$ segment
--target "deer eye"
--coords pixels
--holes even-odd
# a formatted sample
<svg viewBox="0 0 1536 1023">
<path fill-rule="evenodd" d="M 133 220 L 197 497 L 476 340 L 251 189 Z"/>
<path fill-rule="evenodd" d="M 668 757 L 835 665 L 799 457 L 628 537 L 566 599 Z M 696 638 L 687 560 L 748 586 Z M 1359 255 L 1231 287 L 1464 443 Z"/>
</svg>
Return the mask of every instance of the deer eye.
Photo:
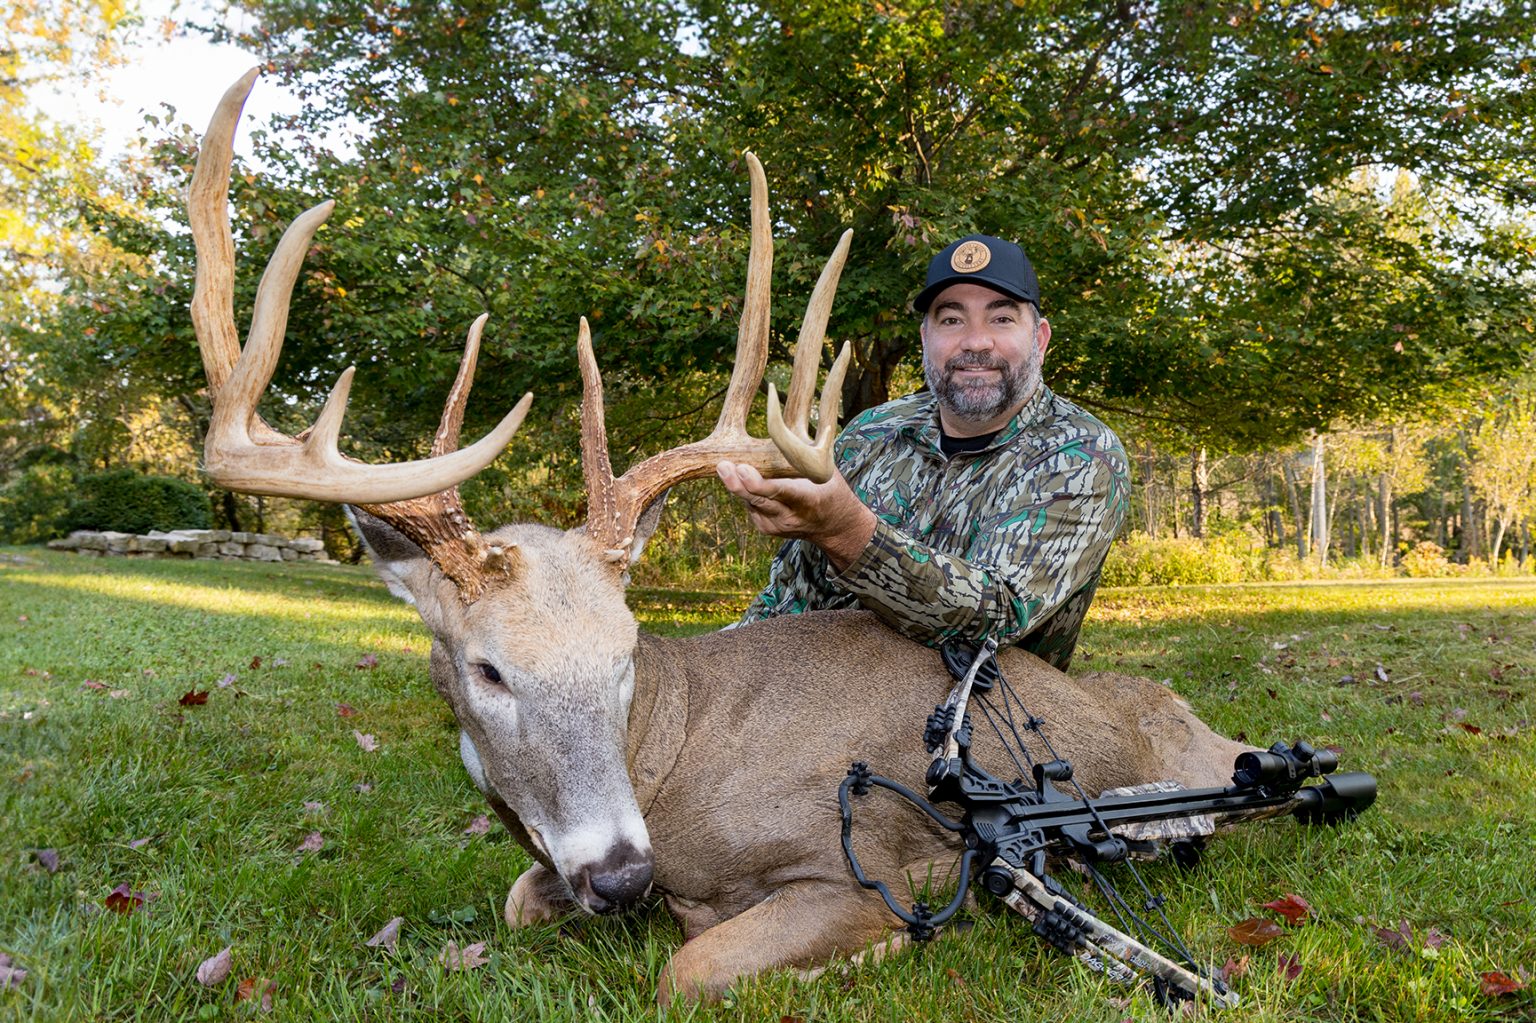
<svg viewBox="0 0 1536 1023">
<path fill-rule="evenodd" d="M 503 680 L 501 675 L 495 667 L 487 663 L 482 663 L 476 666 L 478 671 L 483 679 L 488 682 L 494 684 L 501 684 Z"/>
</svg>

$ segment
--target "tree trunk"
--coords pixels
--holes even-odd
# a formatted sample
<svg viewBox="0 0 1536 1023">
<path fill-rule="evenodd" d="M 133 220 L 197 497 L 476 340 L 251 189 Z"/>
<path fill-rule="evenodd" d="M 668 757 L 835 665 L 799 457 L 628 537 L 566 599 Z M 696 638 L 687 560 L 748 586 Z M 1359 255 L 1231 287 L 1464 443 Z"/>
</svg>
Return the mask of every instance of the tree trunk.
<svg viewBox="0 0 1536 1023">
<path fill-rule="evenodd" d="M 234 492 L 225 489 L 221 499 L 221 505 L 226 523 L 232 531 L 241 531 L 240 516 L 240 504 Z"/>
<path fill-rule="evenodd" d="M 1158 503 L 1156 476 L 1157 463 L 1155 449 L 1149 440 L 1142 444 L 1141 456 L 1144 503 L 1144 523 L 1147 534 L 1153 538 L 1157 537 L 1159 530 L 1160 509 Z"/>
<path fill-rule="evenodd" d="M 1377 482 L 1377 506 L 1380 519 L 1380 565 L 1386 566 L 1392 563 L 1394 547 L 1392 524 L 1392 501 L 1390 476 L 1386 473 L 1380 473 Z"/>
<path fill-rule="evenodd" d="M 1204 538 L 1205 534 L 1206 507 L 1208 487 L 1208 470 L 1206 447 L 1202 446 L 1191 452 L 1191 496 L 1192 502 L 1190 535 L 1198 539 Z"/>
<path fill-rule="evenodd" d="M 1311 518 L 1312 546 L 1319 562 L 1326 562 L 1329 542 L 1329 509 L 1327 497 L 1327 484 L 1323 434 L 1317 434 L 1313 440 Z"/>
<path fill-rule="evenodd" d="M 850 369 L 842 388 L 843 421 L 846 422 L 861 412 L 890 400 L 890 379 L 903 356 L 911 349 L 911 339 L 877 336 L 854 339 L 853 365 Z"/>
<path fill-rule="evenodd" d="M 1308 556 L 1307 536 L 1304 528 L 1299 496 L 1299 487 L 1291 459 L 1282 457 L 1283 474 L 1294 524 L 1298 558 L 1304 561 Z"/>
<path fill-rule="evenodd" d="M 1466 565 L 1475 556 L 1477 547 L 1477 526 L 1473 509 L 1472 492 L 1469 485 L 1464 484 L 1462 490 L 1461 525 L 1457 560 Z"/>
</svg>

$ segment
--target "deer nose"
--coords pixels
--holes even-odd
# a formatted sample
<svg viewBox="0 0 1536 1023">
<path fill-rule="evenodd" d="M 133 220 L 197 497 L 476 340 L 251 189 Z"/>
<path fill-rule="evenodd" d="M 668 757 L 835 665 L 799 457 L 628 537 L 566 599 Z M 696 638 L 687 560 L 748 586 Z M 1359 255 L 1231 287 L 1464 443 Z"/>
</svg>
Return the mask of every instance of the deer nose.
<svg viewBox="0 0 1536 1023">
<path fill-rule="evenodd" d="M 625 840 L 612 848 L 602 861 L 581 869 L 576 878 L 577 893 L 586 907 L 594 913 L 603 914 L 619 912 L 629 908 L 641 899 L 649 890 L 653 875 L 654 860 L 650 850 L 642 852 Z"/>
</svg>

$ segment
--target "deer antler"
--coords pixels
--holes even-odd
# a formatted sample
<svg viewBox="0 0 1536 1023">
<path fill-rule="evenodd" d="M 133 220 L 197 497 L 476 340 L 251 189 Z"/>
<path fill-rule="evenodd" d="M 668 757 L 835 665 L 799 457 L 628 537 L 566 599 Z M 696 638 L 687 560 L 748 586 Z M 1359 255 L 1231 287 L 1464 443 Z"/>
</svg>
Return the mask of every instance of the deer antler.
<svg viewBox="0 0 1536 1023">
<path fill-rule="evenodd" d="M 357 504 L 394 526 L 419 545 L 457 586 L 466 603 L 475 600 L 491 583 L 511 572 L 508 552 L 486 543 L 463 512 L 456 486 L 485 467 L 500 454 L 527 414 L 533 395 L 527 393 L 495 429 L 470 447 L 458 451 L 458 437 L 486 315 L 478 318 L 470 331 L 460 369 L 428 459 L 385 465 L 369 465 L 341 455 L 337 444 L 354 370 L 351 366 L 340 375 L 314 425 L 294 438 L 273 429 L 257 414 L 257 403 L 270 381 L 281 351 L 291 293 L 311 239 L 334 207 L 329 200 L 301 214 L 286 230 L 261 279 L 247 341 L 242 351 L 233 316 L 234 250 L 227 209 L 233 137 L 245 100 L 260 71 L 253 68 L 224 93 L 204 137 L 188 195 L 188 212 L 197 254 L 197 271 L 191 313 L 214 406 L 204 450 L 205 470 L 218 485 L 242 492 Z"/>
<path fill-rule="evenodd" d="M 756 156 L 746 153 L 751 182 L 751 238 L 746 291 L 732 375 L 717 424 L 705 439 L 661 452 L 630 468 L 617 480 L 612 474 L 605 427 L 602 385 L 585 317 L 580 322 L 578 349 L 584 392 L 582 408 L 582 456 L 589 503 L 587 530 L 613 560 L 627 558 L 638 519 L 649 504 L 676 483 L 711 474 L 720 460 L 746 462 L 771 477 L 802 476 L 824 483 L 834 472 L 832 451 L 842 384 L 851 353 L 846 342 L 828 374 L 821 397 L 816 439 L 809 438 L 809 414 L 821 349 L 837 283 L 848 252 L 852 231 L 844 232 L 823 270 L 809 302 L 797 344 L 785 414 L 781 415 L 776 389 L 769 385 L 768 426 L 771 439 L 753 438 L 746 430 L 746 417 L 767 363 L 772 265 L 772 237 L 768 215 L 766 179 Z"/>
</svg>

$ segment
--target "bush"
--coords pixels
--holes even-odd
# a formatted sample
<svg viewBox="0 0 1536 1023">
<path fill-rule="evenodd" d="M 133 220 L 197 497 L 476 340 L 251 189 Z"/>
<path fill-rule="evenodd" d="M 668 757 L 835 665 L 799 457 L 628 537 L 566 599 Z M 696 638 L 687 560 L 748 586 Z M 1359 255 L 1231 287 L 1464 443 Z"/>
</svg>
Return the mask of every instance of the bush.
<svg viewBox="0 0 1536 1023">
<path fill-rule="evenodd" d="M 80 482 L 81 498 L 69 510 L 65 524 L 67 529 L 83 529 L 132 533 L 144 533 L 154 530 L 210 528 L 211 510 L 207 494 L 196 484 L 169 477 L 143 475 L 132 470 L 124 469 L 85 477 Z"/>
<path fill-rule="evenodd" d="M 31 543 L 44 541 L 65 533 L 66 515 L 78 491 L 77 480 L 69 465 L 44 463 L 32 464 L 0 490 L 0 541 L 11 543 Z"/>
<path fill-rule="evenodd" d="M 1444 549 L 1432 541 L 1421 541 L 1401 556 L 1401 566 L 1408 577 L 1423 578 L 1441 577 L 1451 575 L 1455 570 L 1445 555 Z"/>
<path fill-rule="evenodd" d="M 1226 534 L 1203 541 L 1191 538 L 1154 538 L 1140 531 L 1130 533 L 1123 540 L 1112 545 L 1103 569 L 1101 584 L 1106 586 L 1193 585 L 1239 582 L 1261 577 L 1262 550 L 1256 553 L 1247 537 L 1239 533 Z"/>
</svg>

